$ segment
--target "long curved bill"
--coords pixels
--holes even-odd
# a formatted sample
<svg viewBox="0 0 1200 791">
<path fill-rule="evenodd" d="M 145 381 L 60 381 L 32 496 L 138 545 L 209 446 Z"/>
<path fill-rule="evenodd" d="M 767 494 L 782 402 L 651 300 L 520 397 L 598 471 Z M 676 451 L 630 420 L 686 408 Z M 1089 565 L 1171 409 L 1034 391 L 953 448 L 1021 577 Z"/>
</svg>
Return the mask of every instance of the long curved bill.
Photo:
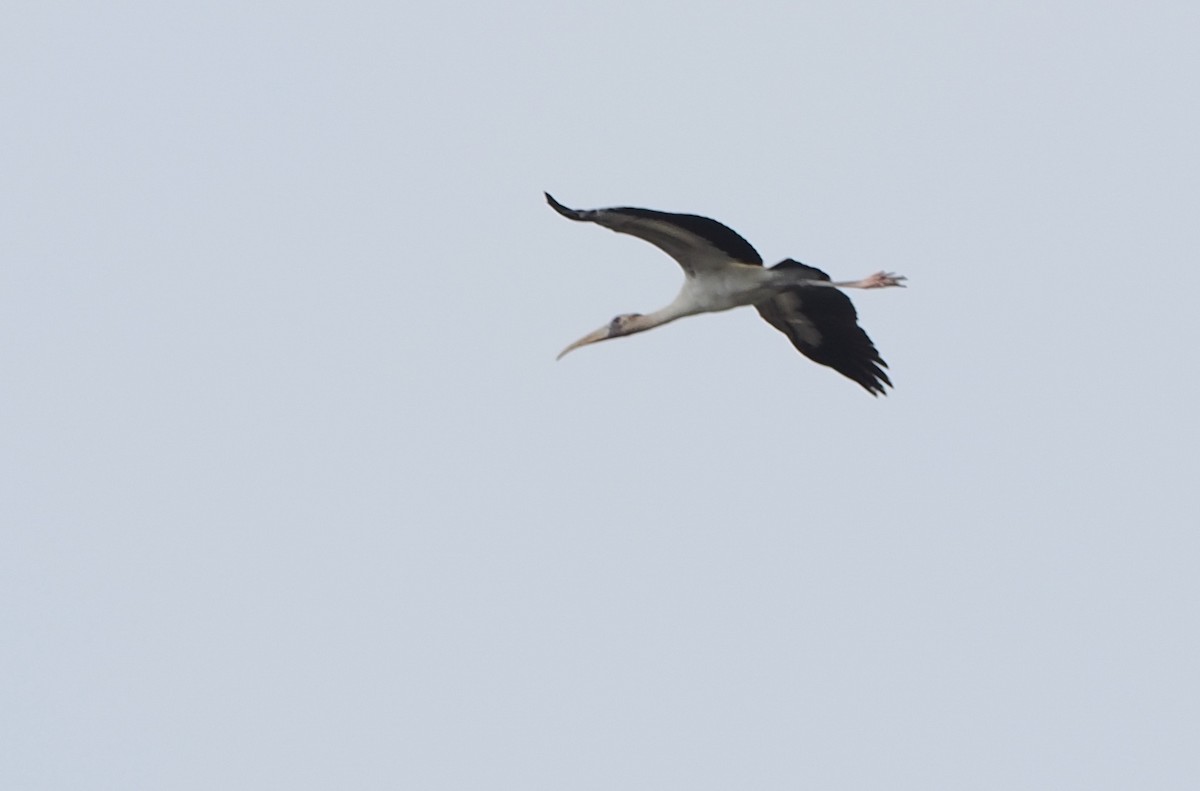
<svg viewBox="0 0 1200 791">
<path fill-rule="evenodd" d="M 561 360 L 565 355 L 574 350 L 583 346 L 609 338 L 609 327 L 605 326 L 588 334 L 571 344 L 556 356 L 556 360 Z"/>
</svg>

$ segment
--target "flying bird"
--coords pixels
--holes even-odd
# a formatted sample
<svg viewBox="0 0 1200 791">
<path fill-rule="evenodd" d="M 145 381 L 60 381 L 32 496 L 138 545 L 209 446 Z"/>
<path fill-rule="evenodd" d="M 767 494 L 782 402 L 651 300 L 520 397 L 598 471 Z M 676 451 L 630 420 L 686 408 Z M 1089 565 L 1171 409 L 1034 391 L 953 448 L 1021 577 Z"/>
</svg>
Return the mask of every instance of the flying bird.
<svg viewBox="0 0 1200 791">
<path fill-rule="evenodd" d="M 824 272 L 789 258 L 767 269 L 757 251 L 740 235 L 723 224 L 706 217 L 626 207 L 585 210 L 567 208 L 545 192 L 547 203 L 562 216 L 578 221 L 589 222 L 647 241 L 672 257 L 682 268 L 686 277 L 677 298 L 663 309 L 646 314 L 623 314 L 564 348 L 558 359 L 581 346 L 641 332 L 687 316 L 753 305 L 767 322 L 785 334 L 803 355 L 848 377 L 873 395 L 884 394 L 891 383 L 884 369 L 888 367 L 867 335 L 857 323 L 857 313 L 849 298 L 837 289 L 903 287 L 904 276 L 881 271 L 860 280 L 835 282 Z"/>
</svg>

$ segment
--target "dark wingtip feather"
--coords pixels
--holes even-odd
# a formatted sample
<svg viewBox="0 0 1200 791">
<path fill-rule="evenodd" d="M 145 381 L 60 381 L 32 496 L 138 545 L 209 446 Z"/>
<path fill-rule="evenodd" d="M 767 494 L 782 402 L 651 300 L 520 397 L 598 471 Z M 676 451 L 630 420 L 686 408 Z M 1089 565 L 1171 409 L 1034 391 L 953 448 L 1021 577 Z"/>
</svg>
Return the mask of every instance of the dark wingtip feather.
<svg viewBox="0 0 1200 791">
<path fill-rule="evenodd" d="M 552 196 L 548 192 L 544 192 L 547 203 L 559 214 L 570 219 L 579 221 L 584 220 L 580 211 L 569 208 L 560 203 Z"/>
</svg>

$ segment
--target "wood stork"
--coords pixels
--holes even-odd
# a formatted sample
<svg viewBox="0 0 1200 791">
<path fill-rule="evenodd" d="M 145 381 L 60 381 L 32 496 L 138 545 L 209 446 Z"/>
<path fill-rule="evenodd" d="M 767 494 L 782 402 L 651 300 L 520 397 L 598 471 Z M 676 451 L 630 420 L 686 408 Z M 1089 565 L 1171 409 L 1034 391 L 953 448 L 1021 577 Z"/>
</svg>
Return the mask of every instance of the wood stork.
<svg viewBox="0 0 1200 791">
<path fill-rule="evenodd" d="M 723 224 L 706 217 L 626 207 L 585 210 L 567 208 L 545 192 L 546 200 L 555 211 L 569 219 L 592 223 L 645 240 L 678 261 L 685 274 L 684 285 L 675 300 L 662 309 L 646 314 L 623 314 L 566 347 L 558 358 L 584 345 L 641 332 L 687 316 L 753 305 L 766 321 L 789 337 L 794 346 L 809 359 L 838 371 L 874 395 L 885 394 L 885 386 L 893 386 L 884 370 L 887 366 L 867 334 L 858 326 L 855 308 L 840 288 L 863 288 L 903 287 L 904 277 L 882 271 L 860 280 L 833 282 L 825 272 L 788 258 L 768 269 L 755 249 L 740 235 Z"/>
</svg>

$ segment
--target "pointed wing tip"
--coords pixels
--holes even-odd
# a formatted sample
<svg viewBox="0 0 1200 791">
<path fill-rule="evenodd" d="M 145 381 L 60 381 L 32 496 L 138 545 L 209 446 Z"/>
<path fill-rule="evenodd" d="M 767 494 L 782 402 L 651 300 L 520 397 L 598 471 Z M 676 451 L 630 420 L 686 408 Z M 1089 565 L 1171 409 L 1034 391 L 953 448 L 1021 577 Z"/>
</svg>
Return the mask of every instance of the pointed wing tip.
<svg viewBox="0 0 1200 791">
<path fill-rule="evenodd" d="M 573 220 L 582 220 L 581 212 L 577 210 L 571 209 L 558 202 L 554 197 L 547 192 L 543 192 L 547 202 L 558 214 Z"/>
<path fill-rule="evenodd" d="M 889 395 L 888 388 L 893 388 L 894 386 L 886 375 L 879 371 L 877 375 L 871 382 L 858 381 L 873 397 Z"/>
<path fill-rule="evenodd" d="M 881 358 L 876 358 L 868 369 L 857 371 L 838 370 L 839 372 L 856 382 L 865 389 L 874 397 L 889 395 L 888 389 L 895 387 L 883 369 L 887 367 L 885 362 Z"/>
</svg>

